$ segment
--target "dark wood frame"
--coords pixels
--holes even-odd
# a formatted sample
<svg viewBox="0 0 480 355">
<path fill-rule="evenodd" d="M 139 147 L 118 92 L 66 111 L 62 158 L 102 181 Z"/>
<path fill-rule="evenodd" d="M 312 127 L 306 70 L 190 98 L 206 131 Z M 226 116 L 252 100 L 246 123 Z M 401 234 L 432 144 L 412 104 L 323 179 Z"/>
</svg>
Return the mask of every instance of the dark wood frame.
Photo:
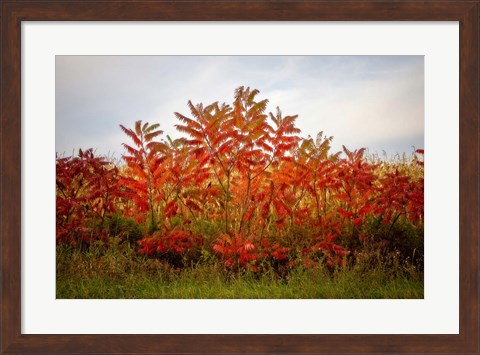
<svg viewBox="0 0 480 355">
<path fill-rule="evenodd" d="M 1 168 L 0 173 L 1 203 L 0 207 L 1 225 L 1 354 L 26 353 L 210 353 L 390 353 L 440 353 L 479 354 L 479 84 L 479 1 L 345 1 L 300 0 L 296 1 L 257 0 L 240 2 L 192 0 L 188 1 L 120 0 L 103 1 L 91 0 L 4 0 L 1 5 L 1 115 L 0 124 Z M 460 268 L 460 335 L 454 335 L 47 335 L 21 335 L 21 271 L 20 267 L 21 203 L 21 56 L 20 49 L 21 21 L 49 21 L 154 20 L 158 21 L 191 20 L 211 21 L 218 20 L 239 21 L 254 20 L 365 21 L 459 21 L 460 25 Z"/>
</svg>

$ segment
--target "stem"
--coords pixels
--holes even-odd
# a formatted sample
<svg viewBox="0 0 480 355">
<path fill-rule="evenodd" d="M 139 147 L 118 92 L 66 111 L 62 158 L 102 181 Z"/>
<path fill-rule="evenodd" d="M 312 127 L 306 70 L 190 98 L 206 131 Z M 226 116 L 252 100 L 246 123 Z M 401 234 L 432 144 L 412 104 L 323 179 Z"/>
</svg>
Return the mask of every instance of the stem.
<svg viewBox="0 0 480 355">
<path fill-rule="evenodd" d="M 195 222 L 196 220 L 197 222 L 197 219 L 193 211 L 183 200 L 179 195 L 178 193 L 176 197 L 181 203 L 181 204 L 187 208 L 192 216 Z"/>
<path fill-rule="evenodd" d="M 388 233 L 389 235 L 394 225 L 397 221 L 401 215 L 401 213 L 398 213 L 391 224 L 388 231 Z"/>
<path fill-rule="evenodd" d="M 249 172 L 247 176 L 247 188 L 246 197 L 244 203 L 241 219 L 240 221 L 239 232 L 240 233 L 242 232 L 244 224 L 244 218 L 247 212 L 249 205 L 251 189 L 251 183 L 253 179 L 251 179 L 250 169 Z"/>
<path fill-rule="evenodd" d="M 317 219 L 318 223 L 319 222 L 321 221 L 320 208 L 320 204 L 319 197 L 317 191 L 316 185 L 317 179 L 317 174 L 315 171 L 313 185 L 314 195 L 316 203 Z"/>
<path fill-rule="evenodd" d="M 230 172 L 228 172 L 227 177 L 227 186 L 225 192 L 225 232 L 228 234 L 230 234 L 229 227 L 229 215 L 228 204 L 230 184 Z"/>
</svg>

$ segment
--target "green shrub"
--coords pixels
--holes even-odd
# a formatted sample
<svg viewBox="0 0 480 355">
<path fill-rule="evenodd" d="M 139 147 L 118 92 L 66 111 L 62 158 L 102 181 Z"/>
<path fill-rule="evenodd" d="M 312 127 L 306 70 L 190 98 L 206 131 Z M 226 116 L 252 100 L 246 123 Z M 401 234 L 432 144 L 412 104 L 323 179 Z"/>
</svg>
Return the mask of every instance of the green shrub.
<svg viewBox="0 0 480 355">
<path fill-rule="evenodd" d="M 119 214 L 114 214 L 109 218 L 105 220 L 105 225 L 110 236 L 120 236 L 122 239 L 131 243 L 135 243 L 143 237 L 142 229 L 141 226 L 132 219 L 124 217 Z"/>
</svg>

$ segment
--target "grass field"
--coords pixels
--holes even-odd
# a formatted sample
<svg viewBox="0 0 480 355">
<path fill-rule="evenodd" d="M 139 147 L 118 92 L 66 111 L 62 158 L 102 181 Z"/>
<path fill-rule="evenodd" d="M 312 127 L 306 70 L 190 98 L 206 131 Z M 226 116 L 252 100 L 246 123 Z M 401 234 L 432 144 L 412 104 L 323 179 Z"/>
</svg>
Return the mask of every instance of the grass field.
<svg viewBox="0 0 480 355">
<path fill-rule="evenodd" d="M 423 273 L 415 271 L 411 266 L 392 273 L 378 265 L 367 269 L 359 264 L 332 271 L 324 268 L 310 269 L 297 268 L 283 278 L 274 272 L 257 275 L 251 272 L 240 274 L 226 274 L 216 265 L 201 264 L 180 270 L 160 261 L 143 257 L 132 257 L 129 251 L 110 251 L 101 257 L 95 252 L 84 252 L 62 248 L 57 248 L 57 298 L 96 299 L 120 298 L 129 299 L 289 299 L 399 299 L 423 298 Z"/>
</svg>

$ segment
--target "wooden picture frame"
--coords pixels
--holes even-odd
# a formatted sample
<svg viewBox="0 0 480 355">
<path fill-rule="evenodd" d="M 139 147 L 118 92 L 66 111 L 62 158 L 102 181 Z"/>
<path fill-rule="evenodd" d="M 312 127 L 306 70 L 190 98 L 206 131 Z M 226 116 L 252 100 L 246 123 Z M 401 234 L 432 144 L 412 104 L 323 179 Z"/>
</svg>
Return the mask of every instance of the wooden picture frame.
<svg viewBox="0 0 480 355">
<path fill-rule="evenodd" d="M 1 354 L 34 353 L 94 353 L 98 354 L 123 353 L 391 353 L 479 354 L 479 349 L 479 135 L 479 1 L 311 1 L 303 0 L 297 1 L 255 0 L 247 2 L 214 1 L 148 1 L 114 0 L 110 1 L 54 0 L 25 1 L 5 0 L 1 3 L 1 115 L 0 123 L 1 173 L 1 350 Z M 460 35 L 460 288 L 459 335 L 247 335 L 57 335 L 30 335 L 21 333 L 21 107 L 21 21 L 190 21 L 200 21 L 449 21 L 459 21 Z"/>
</svg>

